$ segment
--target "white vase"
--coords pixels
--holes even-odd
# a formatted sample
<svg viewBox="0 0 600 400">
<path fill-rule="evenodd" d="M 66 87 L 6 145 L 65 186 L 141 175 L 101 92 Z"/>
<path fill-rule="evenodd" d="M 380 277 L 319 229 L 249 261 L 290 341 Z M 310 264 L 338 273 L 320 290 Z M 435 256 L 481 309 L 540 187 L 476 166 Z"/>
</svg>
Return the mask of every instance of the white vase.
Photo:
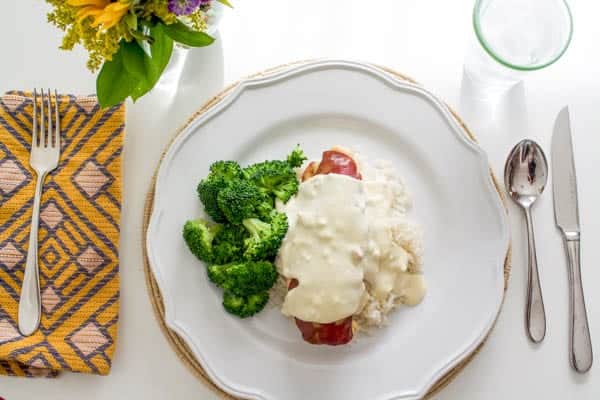
<svg viewBox="0 0 600 400">
<path fill-rule="evenodd" d="M 188 87 L 211 78 L 202 73 L 212 72 L 216 69 L 221 69 L 220 75 L 222 75 L 222 50 L 218 30 L 219 25 L 224 15 L 226 6 L 216 0 L 213 0 L 211 9 L 207 11 L 208 19 L 206 32 L 217 40 L 211 45 L 201 48 L 194 48 L 176 43 L 172 53 L 171 58 L 160 79 L 156 85 L 153 91 L 161 91 L 166 100 L 173 97 L 183 89 L 182 86 Z"/>
<path fill-rule="evenodd" d="M 208 17 L 207 25 L 208 25 L 207 29 L 207 33 L 212 36 L 217 32 L 220 23 L 225 13 L 226 6 L 219 1 L 213 0 L 211 8 L 207 13 Z"/>
<path fill-rule="evenodd" d="M 217 40 L 209 46 L 197 48 L 192 48 L 187 46 L 175 45 L 170 60 L 161 77 L 152 91 L 142 98 L 139 102 L 167 120 L 160 122 L 169 128 L 163 132 L 170 134 L 207 100 L 222 89 L 224 82 L 223 52 L 218 31 L 218 27 L 223 17 L 226 6 L 217 1 L 213 0 L 213 7 L 209 16 L 207 32 Z"/>
</svg>

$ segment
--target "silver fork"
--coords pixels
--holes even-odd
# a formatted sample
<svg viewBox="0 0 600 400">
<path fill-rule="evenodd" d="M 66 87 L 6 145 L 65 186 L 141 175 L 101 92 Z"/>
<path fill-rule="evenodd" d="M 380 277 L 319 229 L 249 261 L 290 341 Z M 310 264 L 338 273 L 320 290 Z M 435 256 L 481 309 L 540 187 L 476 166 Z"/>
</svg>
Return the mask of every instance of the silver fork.
<svg viewBox="0 0 600 400">
<path fill-rule="evenodd" d="M 32 141 L 30 159 L 30 164 L 37 176 L 32 215 L 32 219 L 26 264 L 18 311 L 18 327 L 22 335 L 30 336 L 38 329 L 41 317 L 41 298 L 39 280 L 38 253 L 38 233 L 40 204 L 44 180 L 49 172 L 57 167 L 60 155 L 60 122 L 58 106 L 58 96 L 55 89 L 54 94 L 54 113 L 52 109 L 50 89 L 45 95 L 42 88 L 41 93 L 39 124 L 38 130 L 38 99 L 37 90 L 33 91 L 33 120 Z"/>
</svg>

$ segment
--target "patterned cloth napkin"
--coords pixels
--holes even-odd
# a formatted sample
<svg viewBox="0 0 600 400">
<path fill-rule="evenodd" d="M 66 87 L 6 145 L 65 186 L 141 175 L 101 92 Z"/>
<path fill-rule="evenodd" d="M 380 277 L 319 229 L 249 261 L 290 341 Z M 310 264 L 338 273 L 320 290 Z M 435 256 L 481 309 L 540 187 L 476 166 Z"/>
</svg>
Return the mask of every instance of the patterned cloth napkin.
<svg viewBox="0 0 600 400">
<path fill-rule="evenodd" d="M 105 375 L 109 373 L 116 342 L 119 302 L 118 254 L 121 200 L 121 158 L 125 111 L 123 105 L 101 111 L 95 97 L 60 96 L 62 148 L 59 166 L 46 178 L 40 209 L 39 247 L 40 282 L 42 297 L 42 315 L 40 329 L 30 337 L 21 336 L 17 327 L 18 304 L 26 259 L 30 228 L 35 176 L 29 164 L 32 122 L 32 101 L 30 93 L 10 92 L 0 98 L 0 375 L 37 376 L 55 376 L 61 370 Z"/>
</svg>

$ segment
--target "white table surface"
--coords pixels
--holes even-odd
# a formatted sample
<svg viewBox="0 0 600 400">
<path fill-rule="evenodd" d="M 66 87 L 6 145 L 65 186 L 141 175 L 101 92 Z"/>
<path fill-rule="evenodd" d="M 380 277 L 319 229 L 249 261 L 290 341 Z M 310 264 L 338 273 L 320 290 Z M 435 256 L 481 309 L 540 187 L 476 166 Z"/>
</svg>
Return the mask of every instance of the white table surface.
<svg viewBox="0 0 600 400">
<path fill-rule="evenodd" d="M 145 195 L 160 153 L 174 131 L 190 113 L 226 84 L 257 71 L 296 60 L 324 57 L 358 59 L 385 65 L 410 75 L 458 109 L 466 110 L 472 99 L 460 104 L 462 66 L 466 47 L 473 34 L 471 26 L 472 1 L 416 0 L 329 0 L 320 2 L 264 0 L 260 1 L 239 1 L 235 11 L 229 12 L 221 27 L 220 40 L 212 47 L 195 51 L 187 63 L 176 94 L 168 87 L 159 88 L 134 105 L 129 105 L 124 156 L 124 185 L 121 250 L 121 315 L 118 345 L 111 374 L 105 378 L 66 373 L 56 380 L 34 380 L 0 377 L 0 395 L 8 400 L 35 399 L 210 399 L 217 398 L 186 369 L 169 346 L 155 321 L 144 283 L 141 243 L 142 212 Z M 571 1 L 575 24 L 573 41 L 564 58 L 546 70 L 527 75 L 524 89 L 490 117 L 464 115 L 489 153 L 494 170 L 501 173 L 505 156 L 513 144 L 525 137 L 535 138 L 549 151 L 551 131 L 555 115 L 564 104 L 571 105 L 583 232 L 582 267 L 593 341 L 600 360 L 600 225 L 600 186 L 594 167 L 600 156 L 600 46 L 600 6 L 589 0 Z M 523 325 L 526 252 L 523 220 L 511 204 L 511 219 L 514 244 L 513 269 L 503 311 L 484 349 L 454 382 L 438 395 L 437 399 L 597 399 L 600 395 L 600 361 L 583 377 L 572 372 L 568 362 L 568 294 L 566 262 L 560 237 L 554 225 L 550 191 L 544 195 L 535 210 L 539 262 L 548 318 L 548 333 L 542 346 L 532 346 L 526 338 Z M 0 90 L 54 87 L 66 93 L 94 93 L 95 79 L 84 67 L 85 54 L 81 49 L 68 54 L 57 49 L 61 33 L 46 23 L 44 2 L 31 0 L 3 1 L 0 7 L 0 32 L 2 39 L 0 62 Z"/>
</svg>

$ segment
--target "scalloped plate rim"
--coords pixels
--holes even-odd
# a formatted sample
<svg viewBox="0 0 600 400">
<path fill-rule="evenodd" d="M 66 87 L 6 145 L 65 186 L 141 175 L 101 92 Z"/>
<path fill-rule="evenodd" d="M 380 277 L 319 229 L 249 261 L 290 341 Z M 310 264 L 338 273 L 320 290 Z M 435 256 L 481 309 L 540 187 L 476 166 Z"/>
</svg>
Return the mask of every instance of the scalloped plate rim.
<svg viewBox="0 0 600 400">
<path fill-rule="evenodd" d="M 274 84 L 278 82 L 306 72 L 322 69 L 352 69 L 361 71 L 392 84 L 396 90 L 406 90 L 415 92 L 427 99 L 433 107 L 441 111 L 456 137 L 470 150 L 475 153 L 481 164 L 481 173 L 485 175 L 486 188 L 494 193 L 494 204 L 501 217 L 503 250 L 499 262 L 499 273 L 504 274 L 504 262 L 510 246 L 510 236 L 505 208 L 490 175 L 490 169 L 487 154 L 479 145 L 468 138 L 463 129 L 445 104 L 429 91 L 421 86 L 395 77 L 380 67 L 369 63 L 345 60 L 325 59 L 290 67 L 282 71 L 270 73 L 264 76 L 242 80 L 228 93 L 213 106 L 203 113 L 189 121 L 169 146 L 158 166 L 155 183 L 154 203 L 146 234 L 146 249 L 149 265 L 154 275 L 163 298 L 166 325 L 180 336 L 190 348 L 209 378 L 223 390 L 231 395 L 256 400 L 273 400 L 257 388 L 252 389 L 236 387 L 234 383 L 228 382 L 213 371 L 200 350 L 183 326 L 175 318 L 175 305 L 172 301 L 159 269 L 155 267 L 152 243 L 152 234 L 162 214 L 158 194 L 165 167 L 196 128 L 215 116 L 223 112 L 246 90 L 264 85 Z M 423 397 L 435 383 L 455 366 L 471 354 L 485 339 L 491 330 L 500 312 L 504 296 L 504 279 L 502 279 L 503 286 L 499 289 L 493 313 L 476 339 L 423 382 L 420 388 L 398 394 L 394 393 L 389 397 L 382 397 L 381 400 L 415 400 Z"/>
</svg>

